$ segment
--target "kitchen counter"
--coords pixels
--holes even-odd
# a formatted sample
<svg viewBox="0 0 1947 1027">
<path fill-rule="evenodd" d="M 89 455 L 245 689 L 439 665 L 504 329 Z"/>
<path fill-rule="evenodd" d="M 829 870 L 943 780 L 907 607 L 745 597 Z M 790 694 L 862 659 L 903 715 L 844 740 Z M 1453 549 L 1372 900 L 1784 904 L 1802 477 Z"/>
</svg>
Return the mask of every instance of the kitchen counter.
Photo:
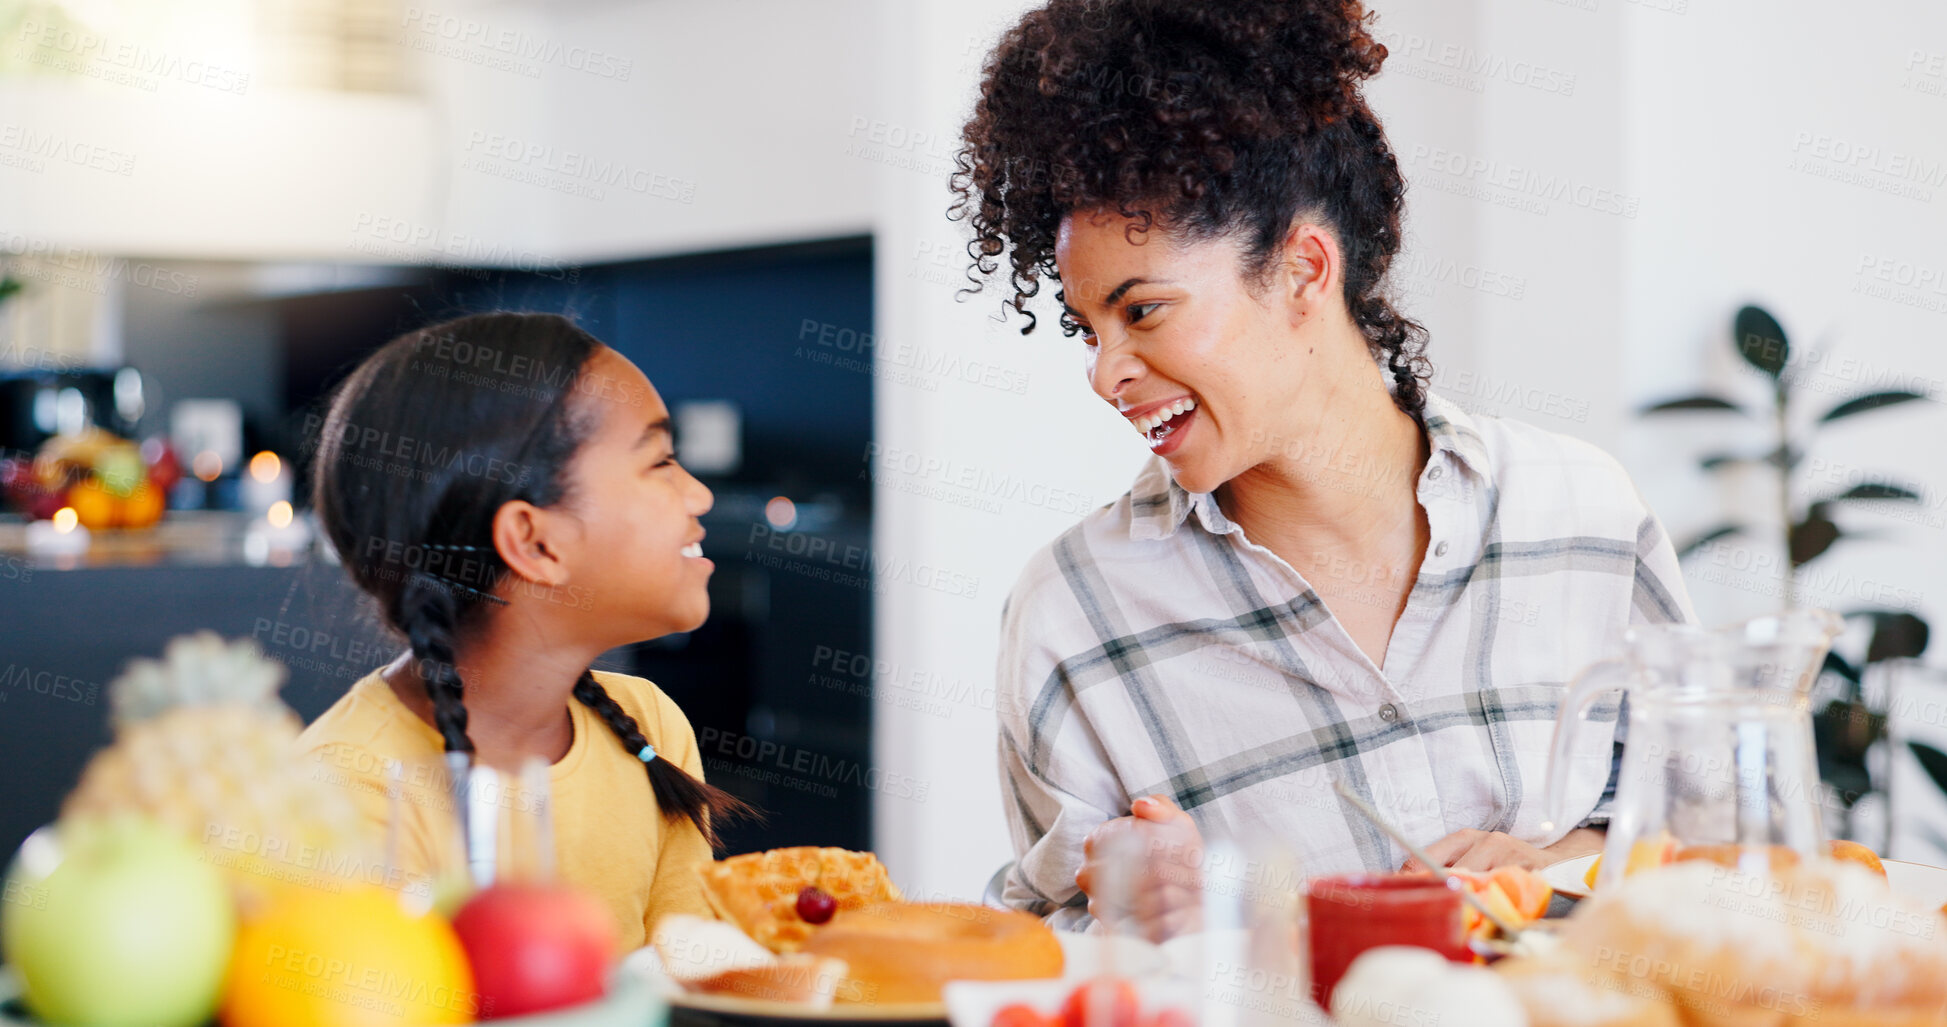
<svg viewBox="0 0 1947 1027">
<path fill-rule="evenodd" d="M 79 557 L 48 557 L 30 553 L 27 541 L 28 522 L 16 515 L 0 517 L 0 560 L 22 561 L 34 570 L 69 570 L 83 567 L 184 566 L 239 565 L 245 566 L 288 565 L 304 559 L 265 551 L 252 552 L 247 544 L 252 517 L 239 511 L 171 511 L 155 526 L 143 529 L 111 529 L 92 532 L 89 552 Z"/>
</svg>

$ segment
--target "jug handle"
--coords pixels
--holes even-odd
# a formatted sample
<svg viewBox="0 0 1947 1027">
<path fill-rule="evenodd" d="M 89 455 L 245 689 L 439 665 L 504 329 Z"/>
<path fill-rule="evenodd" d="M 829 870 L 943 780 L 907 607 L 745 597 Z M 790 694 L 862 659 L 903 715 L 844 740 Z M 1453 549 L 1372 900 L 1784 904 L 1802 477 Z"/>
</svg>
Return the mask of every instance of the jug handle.
<svg viewBox="0 0 1947 1027">
<path fill-rule="evenodd" d="M 1544 831 L 1553 832 L 1566 822 L 1572 830 L 1571 812 L 1565 809 L 1572 763 L 1570 759 L 1577 731 L 1586 720 L 1595 699 L 1610 691 L 1628 691 L 1633 664 L 1625 660 L 1617 659 L 1598 662 L 1587 667 L 1571 682 L 1562 701 L 1552 738 L 1546 790 L 1546 819 L 1541 826 Z"/>
</svg>

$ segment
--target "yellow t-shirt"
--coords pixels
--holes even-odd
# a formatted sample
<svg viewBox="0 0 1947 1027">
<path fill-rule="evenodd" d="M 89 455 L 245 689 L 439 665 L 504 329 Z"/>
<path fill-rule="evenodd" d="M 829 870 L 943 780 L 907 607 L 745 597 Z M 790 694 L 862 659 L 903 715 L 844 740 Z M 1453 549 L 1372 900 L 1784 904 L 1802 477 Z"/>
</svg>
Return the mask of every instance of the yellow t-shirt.
<svg viewBox="0 0 1947 1027">
<path fill-rule="evenodd" d="M 578 701 L 569 700 L 574 738 L 566 755 L 552 766 L 549 790 L 558 878 L 599 898 L 613 912 L 624 952 L 644 945 L 657 919 L 672 912 L 711 916 L 696 870 L 714 858 L 706 839 L 687 818 L 665 818 L 657 805 L 643 764 L 599 716 Z M 400 807 L 391 866 L 362 876 L 396 887 L 427 882 L 441 870 L 454 871 L 465 865 L 452 803 L 444 778 L 442 736 L 403 704 L 376 671 L 363 678 L 300 735 L 298 746 L 318 763 L 319 777 L 346 785 L 364 814 L 383 830 Z M 701 781 L 702 764 L 691 726 L 679 708 L 651 682 L 637 677 L 595 670 L 594 677 L 632 717 L 658 753 Z M 499 800 L 503 818 L 532 822 L 535 805 L 512 788 Z M 402 761 L 398 798 L 389 797 L 389 761 Z"/>
</svg>

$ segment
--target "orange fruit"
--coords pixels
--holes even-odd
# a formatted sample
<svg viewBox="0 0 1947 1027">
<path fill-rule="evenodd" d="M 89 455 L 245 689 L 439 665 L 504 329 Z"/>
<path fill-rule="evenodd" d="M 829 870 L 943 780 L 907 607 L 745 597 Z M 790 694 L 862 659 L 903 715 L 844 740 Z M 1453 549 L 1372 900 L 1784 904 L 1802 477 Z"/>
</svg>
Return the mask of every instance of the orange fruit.
<svg viewBox="0 0 1947 1027">
<path fill-rule="evenodd" d="M 1674 861 L 1677 847 L 1674 839 L 1666 832 L 1651 838 L 1639 839 L 1632 844 L 1629 857 L 1624 868 L 1624 877 L 1631 876 L 1641 871 L 1669 864 Z M 1599 853 L 1584 875 L 1584 885 L 1593 891 L 1600 874 L 1604 856 Z"/>
<path fill-rule="evenodd" d="M 261 912 L 243 924 L 233 950 L 220 1018 L 224 1027 L 430 1027 L 471 1022 L 480 1011 L 466 955 L 448 922 L 436 915 L 414 916 L 406 911 L 392 892 L 373 886 L 354 886 L 342 892 L 306 887 L 280 888 Z"/>
<path fill-rule="evenodd" d="M 1554 890 L 1538 875 L 1520 866 L 1504 866 L 1492 872 L 1490 879 L 1499 886 L 1524 921 L 1540 920 L 1546 914 Z"/>
<path fill-rule="evenodd" d="M 1518 866 L 1505 866 L 1487 872 L 1456 870 L 1452 871 L 1487 907 L 1504 920 L 1518 927 L 1544 917 L 1553 894 L 1552 888 L 1536 874 Z M 1463 905 L 1463 925 L 1469 936 L 1490 937 L 1497 928 L 1470 903 Z"/>
<path fill-rule="evenodd" d="M 79 523 L 93 532 L 115 526 L 118 522 L 122 500 L 103 486 L 94 478 L 90 477 L 78 482 L 69 489 L 66 503 L 75 510 Z"/>
<path fill-rule="evenodd" d="M 1726 843 L 1685 846 L 1676 854 L 1675 861 L 1707 861 L 1729 868 L 1737 868 L 1744 853 L 1758 847 Z M 1796 851 L 1781 845 L 1770 845 L 1769 850 L 1769 866 L 1773 872 L 1795 866 L 1801 861 Z"/>
<path fill-rule="evenodd" d="M 1829 846 L 1831 856 L 1838 860 L 1855 862 L 1873 871 L 1883 878 L 1887 877 L 1881 858 L 1869 848 L 1856 842 L 1844 840 L 1833 840 Z"/>
<path fill-rule="evenodd" d="M 152 482 L 144 481 L 133 489 L 122 503 L 120 510 L 121 526 L 128 528 L 145 528 L 153 525 L 161 519 L 166 505 L 163 491 Z"/>
</svg>

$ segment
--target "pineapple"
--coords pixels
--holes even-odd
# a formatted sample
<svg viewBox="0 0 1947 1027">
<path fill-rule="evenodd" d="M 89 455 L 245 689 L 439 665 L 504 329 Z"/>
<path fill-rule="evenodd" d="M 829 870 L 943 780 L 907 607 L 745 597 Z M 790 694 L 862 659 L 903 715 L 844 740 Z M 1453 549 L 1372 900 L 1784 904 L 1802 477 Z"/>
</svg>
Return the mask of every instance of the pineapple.
<svg viewBox="0 0 1947 1027">
<path fill-rule="evenodd" d="M 287 672 L 281 664 L 263 657 L 249 640 L 227 643 L 210 631 L 172 639 L 161 660 L 137 659 L 109 687 L 116 741 L 92 759 L 64 806 L 61 819 L 136 814 L 147 816 L 201 844 L 209 861 L 225 869 L 244 911 L 257 907 L 281 885 L 290 883 L 335 889 L 374 871 L 378 845 L 347 793 L 315 775 L 292 747 L 302 723 L 276 695 Z"/>
</svg>

